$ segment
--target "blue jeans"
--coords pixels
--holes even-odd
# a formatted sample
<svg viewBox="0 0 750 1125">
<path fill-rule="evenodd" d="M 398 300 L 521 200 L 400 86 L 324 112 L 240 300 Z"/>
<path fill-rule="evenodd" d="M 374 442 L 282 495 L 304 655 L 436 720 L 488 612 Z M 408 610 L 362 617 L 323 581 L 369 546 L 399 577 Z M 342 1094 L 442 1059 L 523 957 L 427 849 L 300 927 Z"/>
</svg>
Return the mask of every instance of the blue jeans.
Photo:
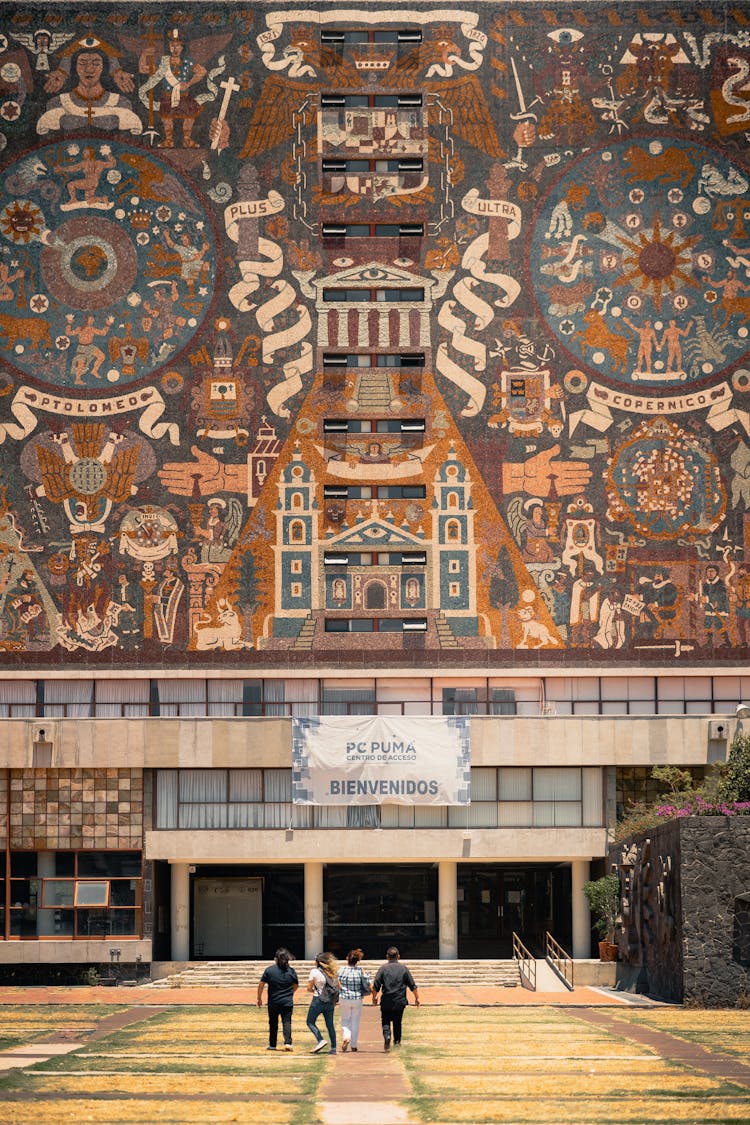
<svg viewBox="0 0 750 1125">
<path fill-rule="evenodd" d="M 318 996 L 313 996 L 307 1015 L 307 1025 L 318 1042 L 323 1038 L 316 1025 L 317 1021 L 322 1012 L 329 1037 L 331 1050 L 336 1050 L 336 1035 L 334 1023 L 334 1004 L 330 1002 L 324 1002 Z"/>
</svg>

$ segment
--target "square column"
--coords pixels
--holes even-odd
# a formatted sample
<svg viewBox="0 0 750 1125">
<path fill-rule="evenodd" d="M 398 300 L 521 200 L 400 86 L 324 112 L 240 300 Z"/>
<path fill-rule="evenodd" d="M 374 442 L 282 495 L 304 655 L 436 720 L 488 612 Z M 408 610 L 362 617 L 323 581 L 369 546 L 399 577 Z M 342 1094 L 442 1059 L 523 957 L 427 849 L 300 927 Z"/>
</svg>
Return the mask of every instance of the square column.
<svg viewBox="0 0 750 1125">
<path fill-rule="evenodd" d="M 187 961 L 189 957 L 189 940 L 190 934 L 189 911 L 189 865 L 185 863 L 173 863 L 170 868 L 171 878 L 170 900 L 171 918 L 171 960 L 176 961 Z"/>
<path fill-rule="evenodd" d="M 458 936 L 457 915 L 457 863 L 452 861 L 442 861 L 438 863 L 439 943 L 439 959 L 444 960 L 453 960 L 458 958 L 457 940 Z"/>
<path fill-rule="evenodd" d="M 309 862 L 304 864 L 304 913 L 305 935 L 305 959 L 314 959 L 323 949 L 323 864 L 319 862 Z"/>
</svg>

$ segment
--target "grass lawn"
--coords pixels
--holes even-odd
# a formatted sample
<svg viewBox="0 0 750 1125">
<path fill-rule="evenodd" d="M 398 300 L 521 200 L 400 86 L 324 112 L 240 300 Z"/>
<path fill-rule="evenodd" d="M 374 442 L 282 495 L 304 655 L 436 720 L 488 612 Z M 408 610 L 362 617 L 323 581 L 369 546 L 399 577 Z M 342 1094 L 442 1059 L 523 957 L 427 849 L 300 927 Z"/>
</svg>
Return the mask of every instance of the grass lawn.
<svg viewBox="0 0 750 1125">
<path fill-rule="evenodd" d="M 546 1121 L 558 1125 L 629 1125 L 709 1125 L 750 1120 L 750 1089 L 675 1064 L 642 1046 L 576 1019 L 568 1012 L 552 1009 L 445 1008 L 409 1012 L 403 1057 L 415 1096 L 411 1104 L 413 1119 L 426 1122 L 535 1124 Z M 610 1013 L 619 1019 L 646 1016 L 654 1029 L 682 1034 L 674 1016 L 688 1015 L 675 1009 L 635 1013 L 619 1008 Z M 720 1014 L 732 1016 L 720 1041 L 731 1035 L 737 1044 L 750 1033 L 750 1012 Z M 716 1012 L 690 1013 L 697 1021 L 686 1024 L 698 1034 L 721 1036 Z"/>
<path fill-rule="evenodd" d="M 251 1007 L 179 1007 L 152 1014 L 143 1008 L 144 1020 L 85 1044 L 77 1051 L 24 1070 L 0 1074 L 0 1122 L 16 1125 L 71 1121 L 115 1125 L 156 1120 L 171 1125 L 192 1123 L 241 1122 L 247 1125 L 314 1125 L 318 1120 L 315 1105 L 316 1088 L 325 1071 L 324 1059 L 307 1054 L 307 1040 L 297 1053 L 267 1052 L 267 1013 Z M 94 1027 L 99 1009 L 86 1021 L 81 1010 L 67 1007 L 48 1011 L 43 1030 L 75 1026 L 74 1011 L 80 1016 L 78 1026 Z M 293 1029 L 299 1034 L 303 1023 L 296 1017 Z"/>
<path fill-rule="evenodd" d="M 404 1102 L 413 1123 L 533 1125 L 723 1125 L 750 1121 L 750 1088 L 672 1061 L 669 1057 L 556 1008 L 411 1007 L 405 1017 L 402 1051 L 385 1055 L 381 1050 L 333 1059 L 309 1054 L 310 1040 L 299 1011 L 294 1018 L 295 1053 L 267 1052 L 267 1013 L 250 1006 L 173 1007 L 166 1010 L 139 1009 L 142 1019 L 95 1039 L 83 1034 L 119 1008 L 58 1005 L 30 1010 L 19 1007 L 3 1009 L 6 1035 L 27 1042 L 55 1031 L 81 1029 L 82 1045 L 78 1050 L 22 1070 L 0 1073 L 0 1125 L 44 1125 L 69 1121 L 114 1125 L 159 1121 L 171 1125 L 237 1122 L 247 1125 L 321 1125 L 321 1080 L 329 1074 L 328 1098 L 358 1082 L 357 1069 L 361 1064 L 388 1101 L 389 1077 L 405 1069 L 411 1092 Z M 617 1007 L 608 1011 L 619 1020 L 697 1042 L 727 1058 L 750 1058 L 750 1012 L 669 1009 L 637 1010 Z M 351 1125 L 364 1119 L 359 1105 L 352 1103 Z"/>
</svg>

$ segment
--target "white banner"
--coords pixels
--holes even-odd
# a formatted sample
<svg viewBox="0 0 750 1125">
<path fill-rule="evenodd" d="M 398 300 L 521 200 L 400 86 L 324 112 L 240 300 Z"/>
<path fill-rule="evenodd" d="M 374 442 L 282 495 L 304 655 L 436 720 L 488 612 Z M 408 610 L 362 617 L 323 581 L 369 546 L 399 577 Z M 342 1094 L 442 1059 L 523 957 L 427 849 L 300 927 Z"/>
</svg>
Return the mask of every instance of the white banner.
<svg viewBox="0 0 750 1125">
<path fill-rule="evenodd" d="M 421 718 L 342 716 L 294 718 L 292 754 L 292 791 L 294 804 L 331 805 L 419 804 L 436 805 L 469 805 L 470 761 L 469 719 L 460 717 L 431 717 Z"/>
</svg>

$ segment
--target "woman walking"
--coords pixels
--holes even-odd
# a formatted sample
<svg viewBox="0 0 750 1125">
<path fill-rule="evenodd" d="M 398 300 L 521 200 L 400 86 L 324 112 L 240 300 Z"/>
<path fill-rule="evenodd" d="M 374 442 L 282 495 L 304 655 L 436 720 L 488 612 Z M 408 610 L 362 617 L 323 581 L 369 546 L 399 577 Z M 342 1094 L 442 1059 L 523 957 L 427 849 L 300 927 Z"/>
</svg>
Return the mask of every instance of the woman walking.
<svg viewBox="0 0 750 1125">
<path fill-rule="evenodd" d="M 350 1046 L 353 1053 L 358 1051 L 358 1039 L 363 1003 L 363 997 L 371 993 L 371 984 L 368 976 L 359 965 L 364 955 L 362 949 L 355 949 L 350 951 L 347 957 L 347 965 L 340 970 L 339 975 L 341 991 L 340 1004 L 342 1040 L 342 1051 L 346 1052 Z"/>
<path fill-rule="evenodd" d="M 334 1008 L 339 994 L 338 963 L 331 953 L 325 952 L 317 955 L 315 967 L 310 972 L 307 989 L 313 995 L 307 1014 L 307 1025 L 316 1039 L 316 1044 L 311 1053 L 318 1053 L 328 1044 L 316 1026 L 319 1015 L 323 1015 L 330 1040 L 330 1054 L 336 1054 L 336 1035 L 334 1023 Z"/>
<path fill-rule="evenodd" d="M 284 948 L 279 948 L 276 952 L 273 964 L 267 967 L 262 975 L 258 985 L 257 1006 L 262 1007 L 264 985 L 268 986 L 269 1050 L 276 1050 L 279 1018 L 281 1018 L 285 1051 L 293 1051 L 291 1026 L 293 1009 L 293 996 L 299 986 L 296 970 L 290 966 L 291 954 Z"/>
</svg>

